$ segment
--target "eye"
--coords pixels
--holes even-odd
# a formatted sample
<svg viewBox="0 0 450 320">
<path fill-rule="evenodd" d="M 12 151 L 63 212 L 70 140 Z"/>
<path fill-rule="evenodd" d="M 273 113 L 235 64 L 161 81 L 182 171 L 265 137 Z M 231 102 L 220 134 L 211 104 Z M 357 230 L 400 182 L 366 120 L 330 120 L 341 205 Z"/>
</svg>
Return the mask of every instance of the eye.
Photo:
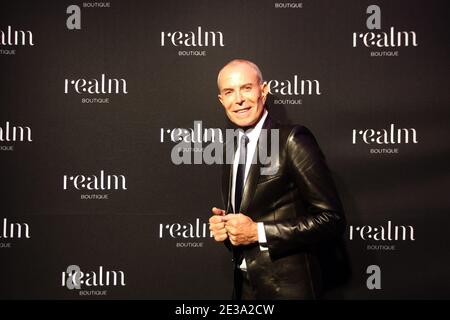
<svg viewBox="0 0 450 320">
<path fill-rule="evenodd" d="M 252 86 L 246 86 L 243 88 L 247 91 L 248 91 L 252 90 Z"/>
</svg>

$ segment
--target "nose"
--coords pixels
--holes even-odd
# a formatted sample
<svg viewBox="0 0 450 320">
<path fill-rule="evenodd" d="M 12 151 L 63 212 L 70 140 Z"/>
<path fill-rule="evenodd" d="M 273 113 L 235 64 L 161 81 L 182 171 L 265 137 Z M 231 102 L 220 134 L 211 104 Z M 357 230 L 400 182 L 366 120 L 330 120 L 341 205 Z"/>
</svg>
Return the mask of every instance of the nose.
<svg viewBox="0 0 450 320">
<path fill-rule="evenodd" d="M 243 96 L 239 90 L 237 92 L 236 90 L 235 99 L 235 103 L 241 105 L 245 100 L 244 96 Z"/>
</svg>

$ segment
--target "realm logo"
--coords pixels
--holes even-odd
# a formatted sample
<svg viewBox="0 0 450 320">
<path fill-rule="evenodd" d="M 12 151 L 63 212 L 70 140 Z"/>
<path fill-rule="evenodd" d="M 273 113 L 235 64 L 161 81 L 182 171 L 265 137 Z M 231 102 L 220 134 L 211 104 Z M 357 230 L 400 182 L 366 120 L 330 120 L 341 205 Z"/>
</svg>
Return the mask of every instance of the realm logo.
<svg viewBox="0 0 450 320">
<path fill-rule="evenodd" d="M 29 225 L 26 223 L 16 223 L 10 222 L 6 219 L 8 218 L 3 218 L 3 220 L 1 220 L 0 227 L 0 239 L 16 239 L 27 238 L 27 239 L 31 238 Z"/>
<path fill-rule="evenodd" d="M 0 30 L 0 45 L 7 46 L 25 46 L 27 45 L 34 46 L 33 39 L 33 35 L 31 31 L 14 30 L 12 26 L 7 26 L 6 31 L 2 30 Z"/>
<path fill-rule="evenodd" d="M 123 190 L 127 190 L 126 181 L 126 177 L 123 175 L 115 175 L 105 174 L 104 170 L 101 170 L 99 175 L 92 175 L 88 176 L 84 175 L 63 175 L 63 190 L 67 190 L 71 188 L 76 190 L 91 191 L 106 191 Z M 105 200 L 109 199 L 109 194 L 93 194 L 81 194 L 79 199 L 85 200 L 89 200 L 93 199 L 98 200 Z"/>
<path fill-rule="evenodd" d="M 318 80 L 309 80 L 301 79 L 299 75 L 295 74 L 291 80 L 271 80 L 267 82 L 269 87 L 269 93 L 273 95 L 292 96 L 317 95 L 321 95 L 322 93 L 320 90 L 320 84 Z M 275 99 L 273 104 L 302 104 L 302 99 Z"/>
<path fill-rule="evenodd" d="M 200 242 L 185 241 L 188 240 L 196 240 L 205 239 L 213 237 L 213 234 L 209 230 L 208 223 L 202 222 L 197 218 L 194 223 L 180 223 L 164 224 L 160 223 L 159 228 L 159 238 L 161 239 L 167 236 L 174 239 L 184 240 L 176 243 L 176 248 L 202 248 L 204 243 Z"/>
<path fill-rule="evenodd" d="M 365 241 L 369 240 L 378 241 L 415 241 L 414 232 L 414 228 L 410 225 L 406 226 L 398 225 L 393 226 L 391 221 L 388 221 L 386 226 L 381 225 L 374 227 L 369 225 L 357 226 L 349 225 L 349 240 L 354 240 L 354 236 L 358 238 Z"/>
<path fill-rule="evenodd" d="M 377 242 L 385 242 L 381 244 L 368 244 L 366 248 L 368 250 L 388 250 L 393 251 L 397 249 L 394 243 L 386 244 L 385 241 L 416 241 L 415 237 L 414 230 L 413 226 L 409 225 L 408 226 L 398 225 L 393 226 L 391 221 L 388 221 L 386 226 L 379 225 L 374 227 L 369 225 L 357 226 L 349 225 L 349 240 L 353 241 L 356 237 L 357 238 L 364 241 Z"/>
<path fill-rule="evenodd" d="M 353 129 L 352 134 L 352 143 L 355 144 L 360 140 L 366 144 L 376 143 L 377 144 L 400 144 L 404 143 L 406 144 L 410 143 L 417 144 L 417 133 L 416 129 L 412 128 L 395 128 L 395 124 L 390 124 L 389 129 L 382 129 L 378 130 L 372 129 Z"/>
<path fill-rule="evenodd" d="M 7 26 L 6 29 L 1 28 L 0 33 L 0 54 L 9 55 L 16 55 L 16 49 L 4 49 L 4 47 L 27 46 L 34 46 L 33 39 L 33 35 L 31 31 L 16 30 L 11 26 Z"/>
<path fill-rule="evenodd" d="M 372 144 L 383 145 L 413 144 L 418 144 L 417 135 L 416 129 L 412 128 L 396 128 L 394 124 L 390 124 L 389 129 L 352 129 L 352 144 L 357 144 L 358 140 L 368 145 Z M 370 151 L 371 154 L 381 153 L 394 154 L 399 154 L 399 148 L 371 148 Z"/>
<path fill-rule="evenodd" d="M 0 127 L 0 142 L 32 142 L 32 133 L 30 127 L 26 127 L 11 125 L 10 121 L 6 121 L 5 125 L 2 127 Z M 14 145 L 10 145 L 8 146 L 0 146 L 0 151 L 14 151 Z"/>
<path fill-rule="evenodd" d="M 84 175 L 63 175 L 63 189 L 66 190 L 68 189 L 68 185 L 72 187 L 77 190 L 127 190 L 126 183 L 126 179 L 124 175 L 105 175 L 104 170 L 101 170 L 99 175 L 92 175 L 88 176 Z"/>
<path fill-rule="evenodd" d="M 221 128 L 203 128 L 202 121 L 194 121 L 194 128 L 180 128 L 168 129 L 160 128 L 160 141 L 162 144 L 165 140 L 166 133 L 171 142 L 176 142 L 183 141 L 189 143 L 197 143 L 218 142 L 223 143 L 223 134 Z"/>
<path fill-rule="evenodd" d="M 392 25 L 387 32 L 381 31 L 381 10 L 379 6 L 375 5 L 371 5 L 367 7 L 366 13 L 369 14 L 366 21 L 366 25 L 369 30 L 375 30 L 368 32 L 353 32 L 353 47 L 364 46 L 370 48 L 390 48 L 407 47 L 411 46 L 414 47 L 418 46 L 416 33 L 413 31 L 396 31 Z M 398 56 L 398 51 L 384 51 L 382 52 L 372 52 L 370 56 Z"/>
<path fill-rule="evenodd" d="M 223 47 L 224 45 L 222 32 L 216 31 L 217 32 L 209 31 L 203 31 L 201 26 L 198 26 L 196 31 L 181 32 L 181 31 L 168 32 L 162 31 L 161 34 L 161 45 L 162 47 L 166 45 L 166 40 L 172 45 L 177 47 L 179 46 L 194 47 L 213 46 L 213 47 L 217 45 Z"/>
<path fill-rule="evenodd" d="M 208 223 L 201 223 L 199 218 L 197 218 L 194 224 L 190 223 L 181 224 L 181 223 L 164 224 L 160 223 L 159 228 L 159 238 L 162 238 L 166 236 L 173 238 L 194 239 L 211 237 L 213 236 L 211 232 L 209 232 Z"/>
<path fill-rule="evenodd" d="M 268 81 L 269 91 L 272 94 L 277 93 L 275 94 L 288 95 L 321 95 L 320 88 L 320 84 L 318 80 L 309 80 L 299 79 L 299 75 L 294 75 L 292 80 L 282 80 L 284 81 L 272 80 Z"/>
<path fill-rule="evenodd" d="M 82 272 L 78 265 L 69 265 L 66 270 L 62 272 L 61 285 L 66 288 L 70 290 L 78 289 L 82 289 L 82 286 L 91 287 L 125 286 L 125 273 L 122 271 L 109 271 L 105 270 L 101 265 L 97 271 Z"/>
<path fill-rule="evenodd" d="M 87 79 L 65 79 L 64 86 L 64 93 L 67 94 L 71 92 L 75 92 L 79 94 L 127 94 L 127 83 L 125 79 L 117 79 L 113 78 L 107 79 L 105 74 L 101 74 L 100 79 L 96 79 L 94 78 L 86 80 Z"/>
<path fill-rule="evenodd" d="M 29 127 L 24 127 L 11 125 L 7 120 L 4 127 L 0 127 L 0 141 L 3 142 L 8 141 L 6 142 L 25 141 L 32 142 L 31 133 L 31 128 Z"/>
<path fill-rule="evenodd" d="M 224 40 L 223 33 L 219 31 L 204 31 L 201 26 L 198 26 L 196 31 L 170 31 L 172 32 L 162 31 L 161 34 L 161 39 L 160 44 L 162 48 L 167 45 L 171 45 L 177 47 L 190 47 L 194 48 L 213 47 L 224 47 Z M 206 56 L 206 51 L 205 50 L 201 51 L 178 51 L 179 56 Z"/>
<path fill-rule="evenodd" d="M 125 79 L 107 78 L 105 74 L 101 74 L 99 79 L 92 78 L 90 79 L 86 79 L 82 78 L 78 79 L 65 79 L 64 84 L 64 93 L 67 94 L 71 93 L 82 94 L 96 95 L 103 94 L 101 95 L 112 94 L 128 94 L 127 87 L 127 82 Z M 109 97 L 105 98 L 81 98 L 82 103 L 109 103 Z"/>
</svg>

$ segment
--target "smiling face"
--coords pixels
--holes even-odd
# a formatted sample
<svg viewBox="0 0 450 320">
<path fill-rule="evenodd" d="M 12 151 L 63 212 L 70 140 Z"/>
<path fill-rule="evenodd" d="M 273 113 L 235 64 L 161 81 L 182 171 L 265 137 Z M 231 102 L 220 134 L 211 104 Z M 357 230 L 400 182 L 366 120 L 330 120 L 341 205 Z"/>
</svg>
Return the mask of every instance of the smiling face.
<svg viewBox="0 0 450 320">
<path fill-rule="evenodd" d="M 219 93 L 218 97 L 221 103 L 224 107 L 227 115 L 231 122 L 240 127 L 247 127 L 255 125 L 262 116 L 266 99 L 268 92 L 268 87 L 266 83 L 262 83 L 260 72 L 249 62 L 241 61 L 243 62 L 232 62 L 225 66 L 219 73 L 218 80 Z"/>
</svg>

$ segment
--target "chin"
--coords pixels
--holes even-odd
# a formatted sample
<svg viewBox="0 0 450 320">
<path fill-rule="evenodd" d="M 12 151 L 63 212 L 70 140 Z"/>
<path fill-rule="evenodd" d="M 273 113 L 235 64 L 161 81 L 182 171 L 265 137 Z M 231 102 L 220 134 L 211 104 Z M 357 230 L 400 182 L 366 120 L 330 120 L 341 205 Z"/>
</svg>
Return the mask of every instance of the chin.
<svg viewBox="0 0 450 320">
<path fill-rule="evenodd" d="M 240 127 L 247 127 L 251 126 L 255 124 L 255 121 L 253 121 L 250 119 L 236 119 L 233 121 L 231 121 L 235 124 Z"/>
</svg>

